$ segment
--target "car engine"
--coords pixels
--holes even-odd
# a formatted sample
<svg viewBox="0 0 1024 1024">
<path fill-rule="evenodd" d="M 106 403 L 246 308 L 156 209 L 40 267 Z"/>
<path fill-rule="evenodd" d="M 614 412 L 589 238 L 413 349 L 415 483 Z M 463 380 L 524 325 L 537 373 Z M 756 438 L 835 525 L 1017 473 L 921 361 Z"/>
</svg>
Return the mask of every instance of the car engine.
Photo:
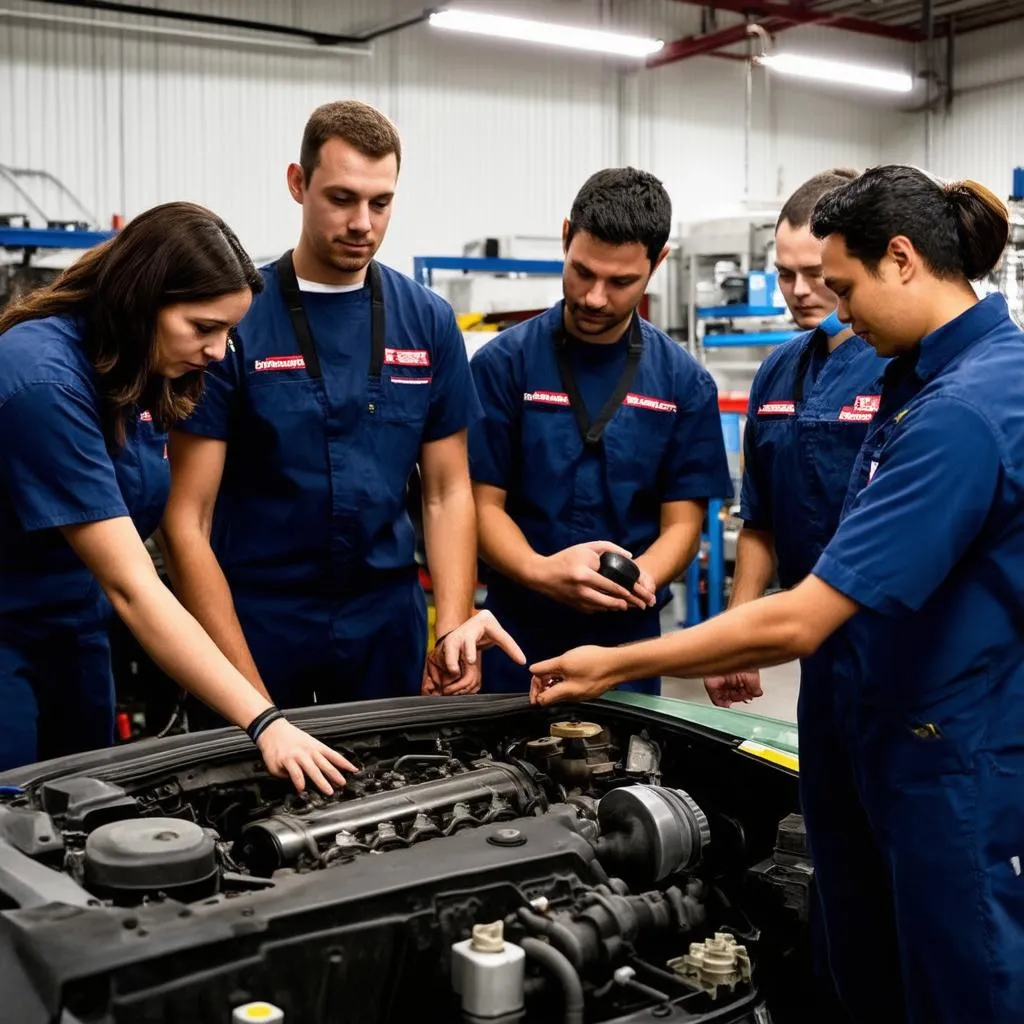
<svg viewBox="0 0 1024 1024">
<path fill-rule="evenodd" d="M 374 731 L 334 744 L 361 768 L 335 796 L 295 792 L 248 757 L 214 758 L 175 771 L 70 773 L 23 787 L 4 787 L 0 802 L 0 928 L 28 976 L 52 978 L 53 986 L 38 986 L 41 1020 L 104 1024 L 278 1020 L 293 1024 L 364 1024 L 411 1019 L 478 1022 L 770 1021 L 766 995 L 781 982 L 785 957 L 807 908 L 810 868 L 790 818 L 793 783 L 775 772 L 755 812 L 742 788 L 750 765 L 714 764 L 733 749 L 602 715 L 550 717 L 533 710 L 482 722 Z M 687 786 L 687 767 L 700 763 L 703 773 Z"/>
</svg>

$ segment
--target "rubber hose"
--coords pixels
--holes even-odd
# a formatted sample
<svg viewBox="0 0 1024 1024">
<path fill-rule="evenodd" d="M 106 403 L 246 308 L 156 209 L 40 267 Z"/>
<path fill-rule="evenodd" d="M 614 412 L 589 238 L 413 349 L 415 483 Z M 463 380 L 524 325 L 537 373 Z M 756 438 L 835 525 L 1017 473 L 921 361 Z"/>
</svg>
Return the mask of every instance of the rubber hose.
<svg viewBox="0 0 1024 1024">
<path fill-rule="evenodd" d="M 548 944 L 538 939 L 527 937 L 518 942 L 527 957 L 535 961 L 557 981 L 562 989 L 564 998 L 564 1024 L 584 1024 L 584 1000 L 582 984 L 577 972 L 569 960 L 559 951 Z"/>
<path fill-rule="evenodd" d="M 580 971 L 583 967 L 583 954 L 580 944 L 574 934 L 565 926 L 549 918 L 536 913 L 527 908 L 518 908 L 517 913 L 518 918 L 528 930 L 548 937 L 566 957 L 575 970 Z"/>
</svg>

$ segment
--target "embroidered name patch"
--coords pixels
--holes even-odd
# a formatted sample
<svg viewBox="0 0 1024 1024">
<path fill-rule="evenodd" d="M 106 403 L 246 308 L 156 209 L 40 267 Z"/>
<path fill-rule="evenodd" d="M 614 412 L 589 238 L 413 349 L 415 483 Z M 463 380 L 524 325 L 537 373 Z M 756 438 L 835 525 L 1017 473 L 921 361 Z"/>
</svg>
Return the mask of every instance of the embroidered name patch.
<svg viewBox="0 0 1024 1024">
<path fill-rule="evenodd" d="M 570 404 L 569 394 L 550 391 L 534 391 L 524 393 L 523 398 L 524 402 L 554 405 L 568 407 Z"/>
<path fill-rule="evenodd" d="M 386 365 L 426 367 L 431 366 L 430 354 L 428 350 L 412 350 L 389 348 L 385 348 L 384 361 Z"/>
<path fill-rule="evenodd" d="M 676 403 L 653 397 L 631 393 L 627 393 L 622 404 L 629 407 L 664 413 L 674 413 L 678 411 Z"/>
<path fill-rule="evenodd" d="M 870 422 L 880 407 L 880 395 L 857 395 L 852 406 L 845 406 L 841 409 L 838 419 L 842 421 L 863 422 Z"/>
<path fill-rule="evenodd" d="M 758 416 L 789 415 L 795 415 L 796 411 L 794 402 L 790 401 L 771 401 L 765 403 L 758 408 L 757 413 Z"/>
<path fill-rule="evenodd" d="M 678 410 L 676 403 L 644 395 L 629 393 L 624 398 L 622 404 L 627 407 L 636 408 L 665 413 L 674 413 Z M 571 405 L 568 393 L 540 390 L 523 393 L 523 402 L 553 405 L 567 407 Z"/>
<path fill-rule="evenodd" d="M 302 354 L 278 355 L 255 360 L 254 367 L 254 372 L 283 371 L 305 370 L 305 362 Z"/>
</svg>

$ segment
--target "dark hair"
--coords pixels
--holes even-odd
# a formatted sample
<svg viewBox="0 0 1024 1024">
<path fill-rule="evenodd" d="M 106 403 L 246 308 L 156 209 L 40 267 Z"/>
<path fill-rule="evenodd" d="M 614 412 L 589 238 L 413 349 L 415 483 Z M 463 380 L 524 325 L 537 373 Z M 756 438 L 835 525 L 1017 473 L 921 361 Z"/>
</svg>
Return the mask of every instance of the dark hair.
<svg viewBox="0 0 1024 1024">
<path fill-rule="evenodd" d="M 787 221 L 793 228 L 801 228 L 809 224 L 814 207 L 820 198 L 828 192 L 857 178 L 860 172 L 850 168 L 833 168 L 816 175 L 806 181 L 793 192 L 783 207 L 776 224 L 776 232 L 783 221 Z"/>
<path fill-rule="evenodd" d="M 577 194 L 571 210 L 566 241 L 567 247 L 577 231 L 581 230 L 610 245 L 639 243 L 645 246 L 651 265 L 655 263 L 667 242 L 671 229 L 671 202 L 662 182 L 649 173 L 631 167 L 602 170 L 591 176 Z"/>
<path fill-rule="evenodd" d="M 104 431 L 111 446 L 122 446 L 138 406 L 149 410 L 160 429 L 167 429 L 190 415 L 202 393 L 203 373 L 193 372 L 173 380 L 154 374 L 157 317 L 160 310 L 175 303 L 206 300 L 246 289 L 256 293 L 262 290 L 263 280 L 233 232 L 218 216 L 198 205 L 179 202 L 157 206 L 133 218 L 115 237 L 87 252 L 48 286 L 35 291 L 0 313 L 0 335 L 22 322 L 60 315 L 80 316 L 84 324 L 84 347 L 96 371 Z"/>
<path fill-rule="evenodd" d="M 338 138 L 346 142 L 368 158 L 380 159 L 394 153 L 400 170 L 402 153 L 400 137 L 394 124 L 383 114 L 372 106 L 358 101 L 346 100 L 321 105 L 310 115 L 304 130 L 300 151 L 300 162 L 307 185 L 319 163 L 321 149 L 329 139 Z"/>
<path fill-rule="evenodd" d="M 824 196 L 814 208 L 810 229 L 819 239 L 835 233 L 843 236 L 848 251 L 875 274 L 892 238 L 901 235 L 908 238 L 936 277 L 975 280 L 985 276 L 1000 260 L 1009 235 L 1008 210 L 995 194 L 976 182 L 968 180 L 945 184 L 910 166 L 892 165 L 871 168 L 856 180 Z"/>
</svg>

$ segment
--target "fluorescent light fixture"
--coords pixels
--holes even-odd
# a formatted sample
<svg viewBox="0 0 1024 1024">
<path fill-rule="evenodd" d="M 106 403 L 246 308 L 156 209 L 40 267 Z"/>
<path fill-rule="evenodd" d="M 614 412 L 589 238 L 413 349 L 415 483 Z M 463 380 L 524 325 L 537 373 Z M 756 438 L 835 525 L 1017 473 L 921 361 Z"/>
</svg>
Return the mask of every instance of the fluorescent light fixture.
<svg viewBox="0 0 1024 1024">
<path fill-rule="evenodd" d="M 645 57 L 660 50 L 665 44 L 660 40 L 538 21 L 456 10 L 445 10 L 430 15 L 429 23 L 435 27 L 476 34 L 561 47 L 638 58 Z"/>
<path fill-rule="evenodd" d="M 913 87 L 913 78 L 908 74 L 824 59 L 788 54 L 776 54 L 757 57 L 757 62 L 773 71 L 786 75 L 900 93 L 910 92 Z"/>
</svg>

